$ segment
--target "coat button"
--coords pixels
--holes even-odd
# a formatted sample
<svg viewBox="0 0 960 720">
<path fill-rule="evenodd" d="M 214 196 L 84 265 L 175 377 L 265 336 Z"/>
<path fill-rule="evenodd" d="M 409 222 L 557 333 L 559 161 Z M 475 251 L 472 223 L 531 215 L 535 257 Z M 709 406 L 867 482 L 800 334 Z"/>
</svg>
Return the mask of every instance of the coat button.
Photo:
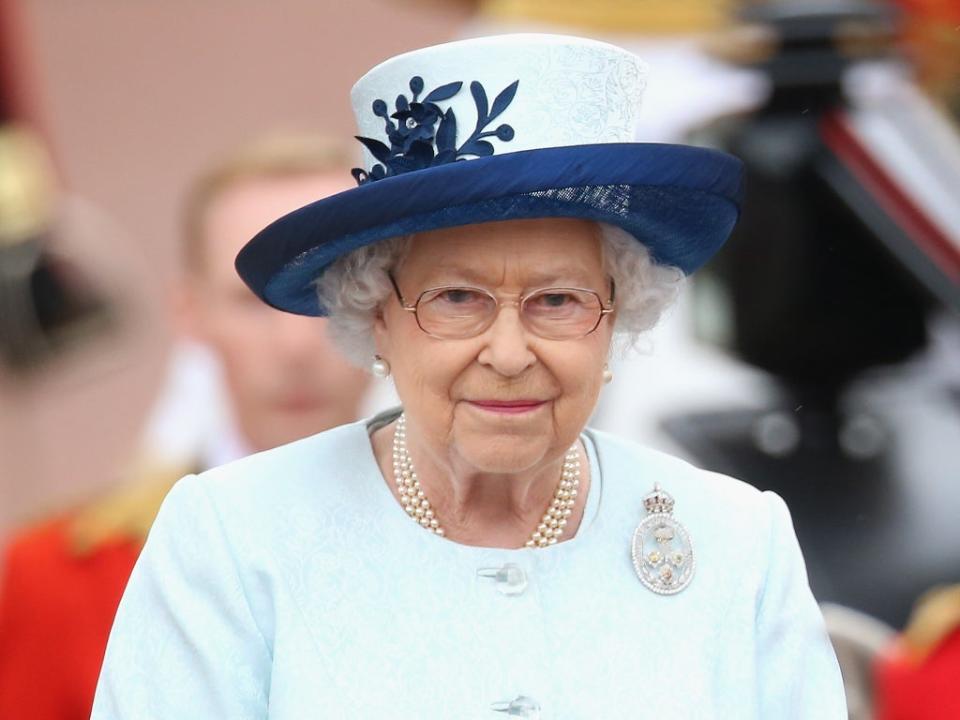
<svg viewBox="0 0 960 720">
<path fill-rule="evenodd" d="M 515 596 L 523 594 L 528 586 L 527 577 L 523 569 L 512 563 L 508 563 L 499 568 L 480 568 L 477 572 L 478 576 L 493 579 L 497 590 L 504 595 Z"/>
<path fill-rule="evenodd" d="M 523 718 L 527 720 L 540 720 L 541 707 L 533 698 L 521 695 L 511 701 L 505 702 L 496 702 L 491 705 L 491 711 L 506 713 L 509 717 Z"/>
</svg>

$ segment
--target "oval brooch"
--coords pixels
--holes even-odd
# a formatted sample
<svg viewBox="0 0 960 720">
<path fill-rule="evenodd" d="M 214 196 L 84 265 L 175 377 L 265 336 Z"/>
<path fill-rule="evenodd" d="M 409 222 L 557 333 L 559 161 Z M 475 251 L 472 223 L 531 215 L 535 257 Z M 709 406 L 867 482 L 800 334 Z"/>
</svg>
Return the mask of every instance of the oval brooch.
<svg viewBox="0 0 960 720">
<path fill-rule="evenodd" d="M 695 562 L 692 543 L 686 529 L 673 516 L 674 499 L 656 483 L 651 493 L 643 499 L 647 515 L 638 525 L 632 539 L 632 554 L 633 564 L 639 579 L 647 588 L 658 594 L 669 595 L 680 592 L 690 584 L 695 570 Z"/>
</svg>

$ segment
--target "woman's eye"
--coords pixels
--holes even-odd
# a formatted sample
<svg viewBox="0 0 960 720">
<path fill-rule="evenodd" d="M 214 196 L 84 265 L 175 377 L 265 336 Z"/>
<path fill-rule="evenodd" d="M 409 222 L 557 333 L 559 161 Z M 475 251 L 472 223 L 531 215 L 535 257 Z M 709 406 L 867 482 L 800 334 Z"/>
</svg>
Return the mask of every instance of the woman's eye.
<svg viewBox="0 0 960 720">
<path fill-rule="evenodd" d="M 573 294 L 566 292 L 549 292 L 533 296 L 528 303 L 532 310 L 537 311 L 552 311 L 560 309 L 570 309 L 578 304 L 578 298 Z"/>
<path fill-rule="evenodd" d="M 478 292 L 460 288 L 452 288 L 444 291 L 438 295 L 438 299 L 451 304 L 466 304 L 482 300 L 483 296 Z"/>
<path fill-rule="evenodd" d="M 566 293 L 549 293 L 540 296 L 540 302 L 547 307 L 561 307 L 573 301 L 572 296 Z"/>
</svg>

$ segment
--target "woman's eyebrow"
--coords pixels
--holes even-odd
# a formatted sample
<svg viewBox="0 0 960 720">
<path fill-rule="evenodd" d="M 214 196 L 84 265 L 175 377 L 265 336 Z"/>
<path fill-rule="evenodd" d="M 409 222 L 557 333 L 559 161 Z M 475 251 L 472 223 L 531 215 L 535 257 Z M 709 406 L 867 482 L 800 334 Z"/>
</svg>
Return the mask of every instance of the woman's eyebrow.
<svg viewBox="0 0 960 720">
<path fill-rule="evenodd" d="M 484 273 L 474 268 L 460 265 L 439 263 L 431 266 L 430 271 L 426 277 L 428 281 L 441 278 L 444 284 L 451 282 L 464 282 L 481 286 L 491 285 L 499 280 L 500 273 Z M 544 269 L 536 269 L 524 273 L 525 285 L 530 287 L 539 286 L 582 285 L 588 281 L 587 275 L 581 267 L 567 266 Z"/>
</svg>

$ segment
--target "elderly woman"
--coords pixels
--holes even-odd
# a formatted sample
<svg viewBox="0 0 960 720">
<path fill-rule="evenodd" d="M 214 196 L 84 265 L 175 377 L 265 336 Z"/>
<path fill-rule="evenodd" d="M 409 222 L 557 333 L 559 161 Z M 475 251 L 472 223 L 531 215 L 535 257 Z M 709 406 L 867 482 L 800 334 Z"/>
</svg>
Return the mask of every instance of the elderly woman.
<svg viewBox="0 0 960 720">
<path fill-rule="evenodd" d="M 639 717 L 840 720 L 845 714 L 841 683 L 785 506 L 777 496 L 584 428 L 610 372 L 605 365 L 617 332 L 629 339 L 652 326 L 682 280 L 721 245 L 736 219 L 741 167 L 735 159 L 703 149 L 629 143 L 645 69 L 635 57 L 610 45 L 572 38 L 518 35 L 466 41 L 405 54 L 371 70 L 354 88 L 353 99 L 369 161 L 355 172 L 360 187 L 302 208 L 262 231 L 237 258 L 239 272 L 258 295 L 277 309 L 326 316 L 347 354 L 393 380 L 403 408 L 182 480 L 164 504 L 119 610 L 101 677 L 93 718 L 489 718 L 496 714 L 548 720 Z"/>
</svg>

